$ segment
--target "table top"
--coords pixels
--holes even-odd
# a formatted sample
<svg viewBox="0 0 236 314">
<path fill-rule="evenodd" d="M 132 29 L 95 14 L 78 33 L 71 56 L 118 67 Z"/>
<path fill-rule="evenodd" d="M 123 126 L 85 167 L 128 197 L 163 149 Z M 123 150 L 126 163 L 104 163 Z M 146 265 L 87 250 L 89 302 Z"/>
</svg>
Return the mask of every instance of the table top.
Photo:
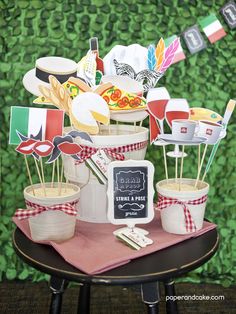
<svg viewBox="0 0 236 314">
<path fill-rule="evenodd" d="M 217 250 L 219 242 L 219 238 L 216 228 L 196 238 L 192 238 L 167 248 L 145 256 L 135 259 L 124 265 L 97 275 L 88 275 L 82 272 L 65 261 L 51 246 L 47 245 L 34 243 L 23 234 L 18 227 L 13 234 L 13 245 L 17 254 L 29 265 L 45 273 L 65 279 L 69 281 L 73 281 L 83 283 L 110 285 L 123 284 L 121 285 L 137 284 L 154 281 L 164 281 L 165 279 L 174 278 L 193 270 L 200 266 L 210 259 Z"/>
</svg>

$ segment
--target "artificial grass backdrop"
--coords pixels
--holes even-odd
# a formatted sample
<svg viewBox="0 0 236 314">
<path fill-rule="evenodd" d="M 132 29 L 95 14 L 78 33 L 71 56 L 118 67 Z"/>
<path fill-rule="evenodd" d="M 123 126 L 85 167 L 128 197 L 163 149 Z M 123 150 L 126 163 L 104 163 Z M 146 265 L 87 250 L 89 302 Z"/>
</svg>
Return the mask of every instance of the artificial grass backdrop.
<svg viewBox="0 0 236 314">
<path fill-rule="evenodd" d="M 235 31 L 229 29 L 218 12 L 224 1 L 145 0 L 55 0 L 51 1 L 31 0 L 18 1 L 0 0 L 1 15 L 0 20 L 1 33 L 0 37 L 1 69 L 0 93 L 2 146 L 2 165 L 1 172 L 2 176 L 1 193 L 2 212 L 0 228 L 0 243 L 1 247 L 0 266 L 1 275 L 9 279 L 13 278 L 40 280 L 46 277 L 28 267 L 17 258 L 11 245 L 11 236 L 14 226 L 10 220 L 16 208 L 24 206 L 22 190 L 28 183 L 23 157 L 14 152 L 14 146 L 8 146 L 9 119 L 10 105 L 32 106 L 33 96 L 25 90 L 22 84 L 22 78 L 26 71 L 34 67 L 35 60 L 40 57 L 53 55 L 66 57 L 79 61 L 87 51 L 89 38 L 95 36 L 99 38 L 101 58 L 116 44 L 128 45 L 136 42 L 144 46 L 157 42 L 162 35 L 165 39 L 174 34 L 180 34 L 187 28 L 195 24 L 199 18 L 215 13 L 222 23 L 227 33 L 226 37 L 212 45 L 203 34 L 208 46 L 206 50 L 191 56 L 182 40 L 187 59 L 172 66 L 158 84 L 167 88 L 172 98 L 187 98 L 191 107 L 202 106 L 223 114 L 227 101 L 235 96 L 235 80 L 236 50 Z M 206 217 L 217 223 L 222 240 L 218 254 L 207 264 L 191 273 L 187 279 L 195 282 L 204 281 L 213 281 L 227 286 L 235 280 L 235 268 L 231 267 L 236 257 L 236 243 L 235 232 L 236 228 L 235 195 L 236 178 L 235 167 L 236 141 L 235 143 L 236 122 L 234 114 L 229 124 L 227 138 L 222 141 L 214 163 L 207 178 L 211 186 L 206 213 Z M 147 157 L 156 167 L 155 182 L 164 178 L 163 162 L 161 149 L 153 146 L 148 148 Z M 186 148 L 189 156 L 184 163 L 184 177 L 195 177 L 197 171 L 196 148 Z M 167 160 L 171 169 L 170 174 L 174 175 L 174 160 Z M 51 169 L 48 165 L 46 170 L 49 176 Z M 33 179 L 37 183 L 36 172 Z M 32 159 L 30 168 L 34 169 Z"/>
</svg>

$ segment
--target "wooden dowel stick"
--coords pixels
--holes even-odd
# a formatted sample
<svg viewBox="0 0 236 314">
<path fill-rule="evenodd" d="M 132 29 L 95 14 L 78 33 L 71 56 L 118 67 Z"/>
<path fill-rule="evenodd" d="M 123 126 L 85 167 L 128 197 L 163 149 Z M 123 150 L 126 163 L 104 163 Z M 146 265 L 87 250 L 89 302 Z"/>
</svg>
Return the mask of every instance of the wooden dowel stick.
<svg viewBox="0 0 236 314">
<path fill-rule="evenodd" d="M 58 157 L 57 159 L 57 174 L 58 188 L 58 193 L 59 195 L 59 190 L 60 176 L 60 171 L 59 166 L 60 168 L 59 159 Z"/>
<path fill-rule="evenodd" d="M 42 181 L 45 186 L 45 181 L 44 170 L 43 165 L 42 158 L 40 158 L 40 164 L 42 177 Z"/>
<path fill-rule="evenodd" d="M 64 166 L 63 162 L 62 164 L 60 178 L 59 191 L 59 195 L 61 195 L 62 182 L 63 178 Z"/>
<path fill-rule="evenodd" d="M 199 171 L 201 159 L 201 143 L 198 147 L 198 171 Z"/>
<path fill-rule="evenodd" d="M 53 187 L 55 174 L 55 169 L 56 163 L 54 160 L 53 165 L 52 174 L 51 187 Z"/>
<path fill-rule="evenodd" d="M 163 151 L 164 159 L 165 173 L 167 182 L 168 184 L 168 176 L 167 163 L 166 152 L 165 145 L 161 146 L 163 147 Z"/>
<path fill-rule="evenodd" d="M 175 180 L 177 184 L 178 174 L 178 159 L 176 156 L 175 161 Z"/>
<path fill-rule="evenodd" d="M 25 154 L 24 153 L 24 157 L 27 171 L 28 175 L 32 190 L 33 195 L 35 196 L 35 192 L 33 187 L 33 183 L 30 170 L 27 158 Z"/>
<path fill-rule="evenodd" d="M 199 170 L 198 171 L 197 177 L 196 179 L 195 186 L 196 188 L 200 177 L 200 175 L 201 171 L 205 157 L 208 145 L 206 143 L 204 150 L 201 161 Z"/>
<path fill-rule="evenodd" d="M 182 148 L 182 152 L 181 163 L 180 173 L 179 186 L 179 190 L 181 190 L 181 184 L 183 172 L 183 168 L 184 154 L 184 150 L 185 146 L 183 144 Z"/>
<path fill-rule="evenodd" d="M 202 181 L 204 182 L 207 172 L 205 171 L 203 176 L 201 180 Z"/>
<path fill-rule="evenodd" d="M 45 197 L 46 195 L 46 193 L 45 188 L 43 184 L 40 172 L 38 164 L 35 158 L 34 157 L 36 167 L 38 174 L 42 189 L 43 189 L 44 193 Z"/>
</svg>

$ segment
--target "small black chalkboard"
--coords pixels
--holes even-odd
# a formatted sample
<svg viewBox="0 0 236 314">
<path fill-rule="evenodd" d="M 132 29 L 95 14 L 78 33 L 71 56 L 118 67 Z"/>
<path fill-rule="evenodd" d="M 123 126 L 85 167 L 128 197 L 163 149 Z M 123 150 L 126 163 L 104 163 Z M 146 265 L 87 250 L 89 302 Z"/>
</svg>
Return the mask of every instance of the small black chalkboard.
<svg viewBox="0 0 236 314">
<path fill-rule="evenodd" d="M 153 176 L 154 172 L 153 165 L 148 161 L 139 161 L 130 160 L 126 161 L 116 161 L 109 164 L 108 171 L 108 201 L 109 199 L 108 217 L 112 223 L 119 224 L 126 223 L 130 220 L 135 220 L 135 224 L 149 222 L 151 217 L 153 216 L 153 196 L 154 192 L 153 187 Z"/>
</svg>

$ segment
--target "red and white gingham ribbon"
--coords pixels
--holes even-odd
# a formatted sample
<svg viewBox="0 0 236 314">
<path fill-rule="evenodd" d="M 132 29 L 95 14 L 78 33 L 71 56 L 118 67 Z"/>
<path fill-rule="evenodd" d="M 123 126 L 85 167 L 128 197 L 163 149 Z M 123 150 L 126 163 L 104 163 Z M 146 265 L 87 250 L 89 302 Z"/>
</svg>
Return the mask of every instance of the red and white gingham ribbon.
<svg viewBox="0 0 236 314">
<path fill-rule="evenodd" d="M 57 204 L 52 206 L 46 207 L 48 206 L 43 206 L 27 201 L 25 201 L 26 205 L 34 209 L 17 209 L 14 216 L 15 217 L 21 220 L 22 219 L 26 219 L 37 215 L 45 211 L 54 210 L 58 210 L 62 211 L 67 214 L 72 216 L 76 216 L 77 215 L 77 211 L 75 207 L 75 206 L 78 202 L 78 201 L 62 204 Z"/>
<path fill-rule="evenodd" d="M 196 231 L 196 227 L 190 212 L 187 205 L 197 205 L 205 203 L 207 200 L 207 195 L 201 197 L 201 198 L 194 200 L 185 202 L 177 199 L 171 198 L 166 197 L 160 194 L 158 194 L 158 198 L 157 207 L 159 209 L 163 209 L 169 207 L 169 206 L 174 204 L 178 204 L 182 206 L 184 211 L 185 223 L 186 231 L 189 232 L 194 232 Z"/>
<path fill-rule="evenodd" d="M 143 141 L 145 142 L 136 143 L 118 147 L 111 148 L 103 147 L 105 148 L 100 148 L 92 147 L 81 145 L 83 149 L 79 154 L 76 155 L 82 159 L 75 161 L 75 164 L 79 164 L 83 162 L 87 159 L 89 158 L 99 150 L 102 150 L 109 156 L 113 159 L 120 160 L 124 160 L 125 158 L 124 153 L 127 152 L 138 150 L 142 149 L 146 147 L 148 143 L 148 141 Z"/>
</svg>

